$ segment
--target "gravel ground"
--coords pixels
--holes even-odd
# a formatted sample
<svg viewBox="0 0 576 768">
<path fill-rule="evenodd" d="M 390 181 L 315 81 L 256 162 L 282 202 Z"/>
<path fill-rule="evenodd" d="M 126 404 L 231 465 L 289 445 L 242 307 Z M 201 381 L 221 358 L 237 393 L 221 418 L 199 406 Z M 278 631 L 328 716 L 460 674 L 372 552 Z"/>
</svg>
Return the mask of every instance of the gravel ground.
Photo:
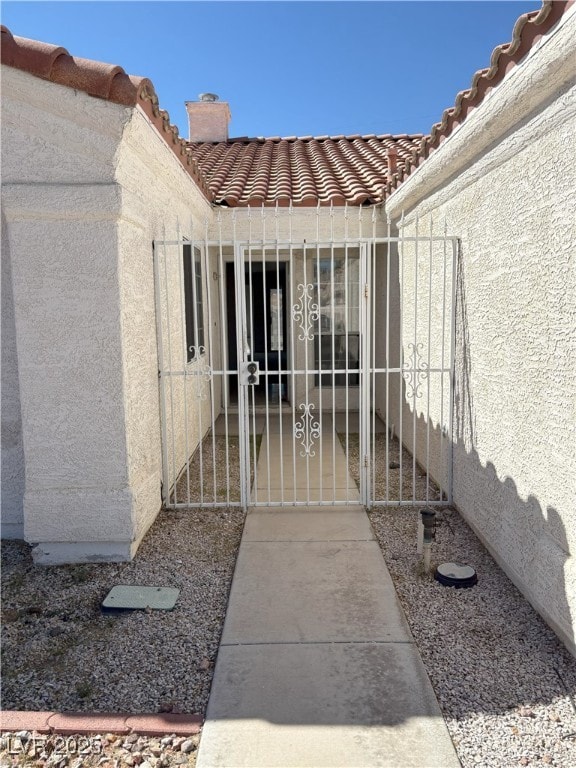
<svg viewBox="0 0 576 768">
<path fill-rule="evenodd" d="M 145 713 L 174 711 L 204 715 L 206 706 L 245 514 L 233 509 L 163 511 L 144 540 L 133 563 L 103 564 L 40 568 L 33 566 L 28 545 L 18 542 L 2 542 L 2 579 L 3 591 L 2 624 L 3 678 L 2 703 L 3 709 Z M 132 612 L 118 615 L 102 615 L 99 605 L 112 586 L 120 584 L 178 587 L 181 591 L 173 611 Z M 193 755 L 186 753 L 187 765 Z"/>
<path fill-rule="evenodd" d="M 400 456 L 399 443 L 397 438 L 389 438 L 387 443 L 385 433 L 378 433 L 373 436 L 372 451 L 373 451 L 374 481 L 372 491 L 372 497 L 381 501 L 402 499 L 406 500 L 419 499 L 440 500 L 440 491 L 431 478 L 427 478 L 426 473 L 419 465 L 413 462 L 412 456 L 404 447 Z M 337 433 L 344 451 L 349 457 L 349 472 L 359 488 L 359 476 L 360 459 L 359 454 L 359 435 L 355 433 L 349 433 L 346 440 L 346 433 Z M 388 472 L 385 471 L 388 464 Z"/>
<path fill-rule="evenodd" d="M 22 731 L 17 733 L 4 733 L 0 739 L 0 768 L 8 768 L 12 766 L 46 766 L 46 768 L 113 768 L 167 768 L 171 766 L 184 766 L 191 768 L 195 765 L 200 736 L 182 737 L 169 736 L 160 738 L 144 738 L 135 734 L 125 737 L 112 734 L 100 734 L 92 736 L 45 736 L 35 733 Z"/>
<path fill-rule="evenodd" d="M 2 572 L 3 708 L 8 709 L 139 713 L 164 711 L 205 713 L 234 565 L 244 520 L 243 513 L 229 508 L 162 512 L 132 563 L 34 568 L 27 545 L 15 542 L 2 543 Z M 511 768 L 517 766 L 552 766 L 576 768 L 576 662 L 493 561 L 457 512 L 445 507 L 438 512 L 437 540 L 433 548 L 433 564 L 451 560 L 472 564 L 478 572 L 479 585 L 469 590 L 454 590 L 422 576 L 415 549 L 417 509 L 405 507 L 373 510 L 370 518 L 464 768 Z M 8 749 L 17 737 L 5 734 L 0 747 L 0 768 L 13 764 L 79 768 L 103 765 L 149 768 L 195 764 L 198 737 L 151 739 L 100 734 L 93 743 L 99 747 L 83 757 L 60 749 L 58 739 L 19 734 L 27 756 L 9 758 Z M 101 615 L 98 605 L 112 586 L 123 583 L 180 587 L 181 593 L 174 611 Z M 418 473 L 418 493 L 426 482 Z"/>
<path fill-rule="evenodd" d="M 188 465 L 180 474 L 172 500 L 178 503 L 192 503 L 200 501 L 207 504 L 216 503 L 228 504 L 240 501 L 240 454 L 239 437 L 233 435 L 225 436 L 208 432 L 203 439 L 201 449 L 195 452 Z M 263 435 L 259 434 L 250 440 L 251 464 L 251 481 L 254 474 L 254 463 L 253 453 L 255 448 L 257 461 Z"/>
<path fill-rule="evenodd" d="M 463 768 L 510 768 L 518 766 L 554 766 L 572 768 L 576 767 L 576 661 L 495 563 L 457 511 L 446 507 L 438 513 L 437 539 L 432 551 L 432 568 L 442 562 L 453 561 L 471 564 L 477 571 L 479 583 L 471 589 L 448 588 L 421 574 L 419 558 L 415 552 L 417 509 L 405 508 L 379 508 L 368 513 L 438 699 Z"/>
<path fill-rule="evenodd" d="M 379 507 L 368 513 L 445 718 L 463 768 L 512 768 L 518 766 L 557 766 L 563 768 L 576 768 L 576 661 L 500 569 L 456 510 L 445 507 L 438 514 L 437 540 L 433 546 L 432 570 L 441 562 L 454 561 L 470 564 L 477 569 L 479 583 L 475 588 L 462 590 L 444 587 L 430 577 L 423 577 L 415 548 L 418 512 L 416 507 Z M 397 498 L 400 490 L 399 445 L 396 439 L 389 441 L 388 498 Z M 403 449 L 402 494 L 408 499 L 413 493 L 412 456 Z M 358 442 L 355 434 L 349 437 L 350 474 L 358 481 Z M 375 442 L 377 467 L 385 466 L 385 434 L 377 434 Z M 415 497 L 426 498 L 426 475 L 416 466 Z M 377 498 L 386 499 L 385 473 L 380 471 L 376 485 Z M 428 490 L 430 500 L 440 498 L 437 487 L 431 481 Z"/>
</svg>

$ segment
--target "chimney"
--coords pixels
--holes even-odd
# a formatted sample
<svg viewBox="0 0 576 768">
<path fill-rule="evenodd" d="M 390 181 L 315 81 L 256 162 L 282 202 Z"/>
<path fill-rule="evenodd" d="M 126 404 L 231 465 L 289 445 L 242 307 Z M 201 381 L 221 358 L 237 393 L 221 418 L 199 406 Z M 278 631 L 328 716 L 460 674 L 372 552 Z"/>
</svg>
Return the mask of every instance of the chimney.
<svg viewBox="0 0 576 768">
<path fill-rule="evenodd" d="M 226 141 L 228 137 L 228 127 L 231 115 L 228 103 L 219 101 L 217 94 L 207 93 L 199 94 L 199 101 L 191 102 L 185 102 L 189 118 L 189 141 L 194 142 L 211 142 Z"/>
</svg>

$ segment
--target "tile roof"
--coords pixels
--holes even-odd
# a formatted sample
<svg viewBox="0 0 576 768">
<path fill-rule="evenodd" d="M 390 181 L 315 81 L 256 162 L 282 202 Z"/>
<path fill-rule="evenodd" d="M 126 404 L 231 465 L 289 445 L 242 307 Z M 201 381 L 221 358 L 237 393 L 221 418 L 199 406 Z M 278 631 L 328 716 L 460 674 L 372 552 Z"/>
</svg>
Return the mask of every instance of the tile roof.
<svg viewBox="0 0 576 768">
<path fill-rule="evenodd" d="M 180 137 L 176 126 L 171 125 L 168 113 L 160 108 L 157 96 L 152 82 L 148 78 L 129 75 L 119 66 L 71 56 L 65 48 L 42 42 L 12 35 L 9 29 L 1 25 L 1 63 L 29 73 L 39 78 L 82 91 L 92 96 L 125 106 L 140 106 L 185 168 L 207 199 L 211 199 L 210 192 L 185 140 Z"/>
<path fill-rule="evenodd" d="M 264 139 L 239 138 L 217 143 L 190 143 L 179 136 L 178 128 L 171 124 L 168 113 L 160 108 L 152 82 L 146 78 L 128 75 L 121 67 L 96 61 L 73 57 L 63 47 L 15 36 L 2 25 L 1 60 L 3 64 L 20 69 L 43 79 L 83 91 L 93 96 L 126 106 L 140 106 L 208 200 L 216 204 L 231 206 L 266 205 L 296 205 L 301 206 L 378 204 L 395 189 L 433 152 L 504 77 L 559 20 L 576 0 L 543 0 L 541 9 L 521 16 L 515 24 L 512 41 L 494 48 L 489 67 L 475 72 L 470 88 L 458 94 L 454 106 L 444 111 L 441 121 L 433 126 L 429 136 L 413 135 L 372 135 L 270 138 Z"/>
<path fill-rule="evenodd" d="M 298 137 L 255 139 L 244 138 L 212 143 L 188 143 L 207 181 L 214 203 L 233 207 L 253 205 L 275 206 L 358 205 L 382 203 L 389 168 L 401 167 L 421 141 L 422 135 L 355 135 L 345 136 Z"/>
<path fill-rule="evenodd" d="M 422 138 L 417 148 L 413 151 L 410 159 L 398 168 L 398 172 L 390 175 L 385 191 L 386 195 L 393 191 L 428 158 L 431 153 L 450 135 L 483 100 L 488 93 L 503 80 L 507 73 L 518 64 L 536 43 L 556 24 L 575 2 L 575 0 L 544 0 L 540 9 L 520 16 L 514 26 L 511 41 L 496 47 L 492 53 L 489 67 L 475 71 L 470 88 L 457 94 L 454 106 L 446 109 L 443 113 L 441 121 L 433 125 L 429 134 Z"/>
</svg>

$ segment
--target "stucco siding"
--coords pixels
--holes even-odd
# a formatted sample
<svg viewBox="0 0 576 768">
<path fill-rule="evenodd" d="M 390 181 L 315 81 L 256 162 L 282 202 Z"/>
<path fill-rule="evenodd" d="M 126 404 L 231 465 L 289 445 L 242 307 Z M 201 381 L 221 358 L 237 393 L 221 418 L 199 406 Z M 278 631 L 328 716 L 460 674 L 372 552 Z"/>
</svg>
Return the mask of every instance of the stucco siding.
<svg viewBox="0 0 576 768">
<path fill-rule="evenodd" d="M 3 211 L 6 221 L 3 231 L 3 277 L 7 277 L 3 305 L 3 329 L 7 343 L 2 374 L 11 415 L 3 415 L 3 474 L 7 482 L 3 498 L 4 531 L 33 543 L 36 562 L 48 563 L 130 558 L 160 509 L 161 449 L 152 242 L 176 230 L 176 219 L 201 221 L 212 211 L 169 148 L 139 109 L 127 109 L 4 67 L 3 72 Z"/>
<path fill-rule="evenodd" d="M 1 436 L 2 454 L 1 474 L 2 478 L 1 497 L 1 538 L 22 538 L 24 521 L 23 510 L 23 500 L 25 479 L 20 397 L 18 375 L 18 363 L 12 280 L 12 270 L 5 217 L 2 211 L 2 263 L 1 286 L 2 295 L 1 342 Z"/>
<path fill-rule="evenodd" d="M 85 188 L 81 195 L 75 187 L 44 187 L 36 198 L 33 190 L 20 185 L 3 189 L 9 219 L 8 242 L 10 253 L 16 255 L 12 263 L 18 369 L 25 460 L 24 535 L 29 542 L 96 540 L 106 531 L 106 537 L 129 536 L 130 525 L 118 515 L 107 521 L 102 514 L 86 511 L 79 502 L 70 520 L 61 507 L 77 493 L 96 498 L 124 492 L 127 484 L 121 391 L 121 357 L 116 250 L 116 224 L 112 213 L 106 220 L 102 211 L 114 205 L 115 193 L 113 187 L 100 188 L 99 221 L 84 220 L 78 209 L 85 205 L 87 214 L 98 198 Z"/>
<path fill-rule="evenodd" d="M 113 326 L 118 314 L 115 255 L 115 213 L 119 200 L 113 185 L 113 157 L 129 111 L 3 66 L 2 132 L 3 280 L 2 325 L 3 330 L 2 535 L 24 536 L 33 543 L 52 535 L 63 541 L 98 538 L 99 493 L 106 499 L 125 488 L 126 478 L 121 459 L 123 436 L 117 425 L 122 423 L 122 409 L 115 400 L 114 388 L 118 381 L 118 339 Z M 80 503 L 72 524 L 61 505 L 78 503 L 75 493 L 93 496 L 95 508 L 84 516 Z M 127 535 L 128 526 L 120 533 L 113 524 L 108 536 Z M 113 445 L 107 450 L 105 434 L 109 423 Z"/>
<path fill-rule="evenodd" d="M 205 230 L 213 215 L 211 208 L 145 115 L 136 108 L 124 133 L 115 176 L 122 189 L 122 211 L 119 226 L 119 265 L 122 313 L 123 373 L 130 486 L 134 494 L 134 527 L 136 538 L 140 539 L 154 519 L 161 506 L 162 452 L 159 394 L 157 328 L 154 276 L 153 243 L 157 243 L 157 251 L 162 252 L 161 242 L 166 239 L 174 241 L 178 236 L 192 238 Z M 197 427 L 202 422 L 205 431 L 210 425 L 210 397 L 200 403 L 194 396 L 194 380 L 176 379 L 173 402 L 174 412 L 168 412 L 166 440 L 176 450 L 168 452 L 169 460 L 176 463 L 178 472 L 196 448 L 200 435 Z M 168 276 L 168 286 L 162 284 L 161 290 L 170 307 L 170 334 L 173 360 L 164 359 L 162 368 L 181 367 L 184 346 L 181 299 L 182 263 L 178 246 L 171 246 L 168 250 L 173 257 L 162 277 Z M 207 304 L 208 276 L 213 272 L 204 265 L 204 303 L 207 322 Z M 161 311 L 164 338 L 168 335 L 167 319 Z M 186 408 L 187 430 L 184 416 L 184 399 L 183 386 L 187 387 Z M 166 307 L 166 301 L 160 300 L 160 307 Z"/>
<path fill-rule="evenodd" d="M 56 182 L 77 184 L 81 181 L 92 183 L 111 182 L 114 177 L 114 157 L 131 109 L 89 96 L 83 92 L 39 79 L 28 73 L 2 65 L 2 139 L 3 143 L 2 182 L 22 184 Z"/>
<path fill-rule="evenodd" d="M 415 173 L 389 201 L 387 209 L 396 219 L 405 205 L 405 234 L 413 234 L 417 226 L 427 231 L 431 218 L 438 232 L 446 225 L 449 233 L 462 239 L 457 277 L 454 451 L 454 502 L 520 589 L 574 651 L 576 604 L 576 483 L 576 376 L 576 271 L 574 267 L 576 171 L 576 89 L 574 85 L 574 14 L 535 52 L 503 84 L 502 102 L 497 91 L 474 113 L 478 133 L 475 159 L 458 167 L 458 141 L 449 139 L 430 159 L 426 176 Z M 493 127 L 513 87 L 525 95 L 524 109 L 515 113 L 516 125 L 483 147 L 482 120 Z M 547 94 L 540 85 L 536 109 L 532 92 L 542 70 L 557 72 Z M 434 161 L 440 170 L 452 161 L 454 172 L 444 183 L 433 182 Z"/>
</svg>

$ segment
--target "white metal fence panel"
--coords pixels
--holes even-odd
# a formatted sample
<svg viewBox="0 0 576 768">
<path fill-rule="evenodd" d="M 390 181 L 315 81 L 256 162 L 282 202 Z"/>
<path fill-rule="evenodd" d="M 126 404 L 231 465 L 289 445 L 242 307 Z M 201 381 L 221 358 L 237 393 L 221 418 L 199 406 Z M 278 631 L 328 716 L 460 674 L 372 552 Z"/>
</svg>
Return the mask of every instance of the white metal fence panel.
<svg viewBox="0 0 576 768">
<path fill-rule="evenodd" d="M 196 234 L 193 226 L 155 243 L 156 305 L 163 448 L 163 495 L 166 506 L 274 506 L 362 504 L 367 505 L 438 504 L 450 502 L 454 300 L 457 240 L 431 234 L 404 239 L 392 236 L 389 225 L 378 224 L 375 210 L 360 210 L 352 226 L 349 211 L 319 210 L 314 217 L 294 213 L 235 211 L 219 216 L 217 229 Z"/>
</svg>

